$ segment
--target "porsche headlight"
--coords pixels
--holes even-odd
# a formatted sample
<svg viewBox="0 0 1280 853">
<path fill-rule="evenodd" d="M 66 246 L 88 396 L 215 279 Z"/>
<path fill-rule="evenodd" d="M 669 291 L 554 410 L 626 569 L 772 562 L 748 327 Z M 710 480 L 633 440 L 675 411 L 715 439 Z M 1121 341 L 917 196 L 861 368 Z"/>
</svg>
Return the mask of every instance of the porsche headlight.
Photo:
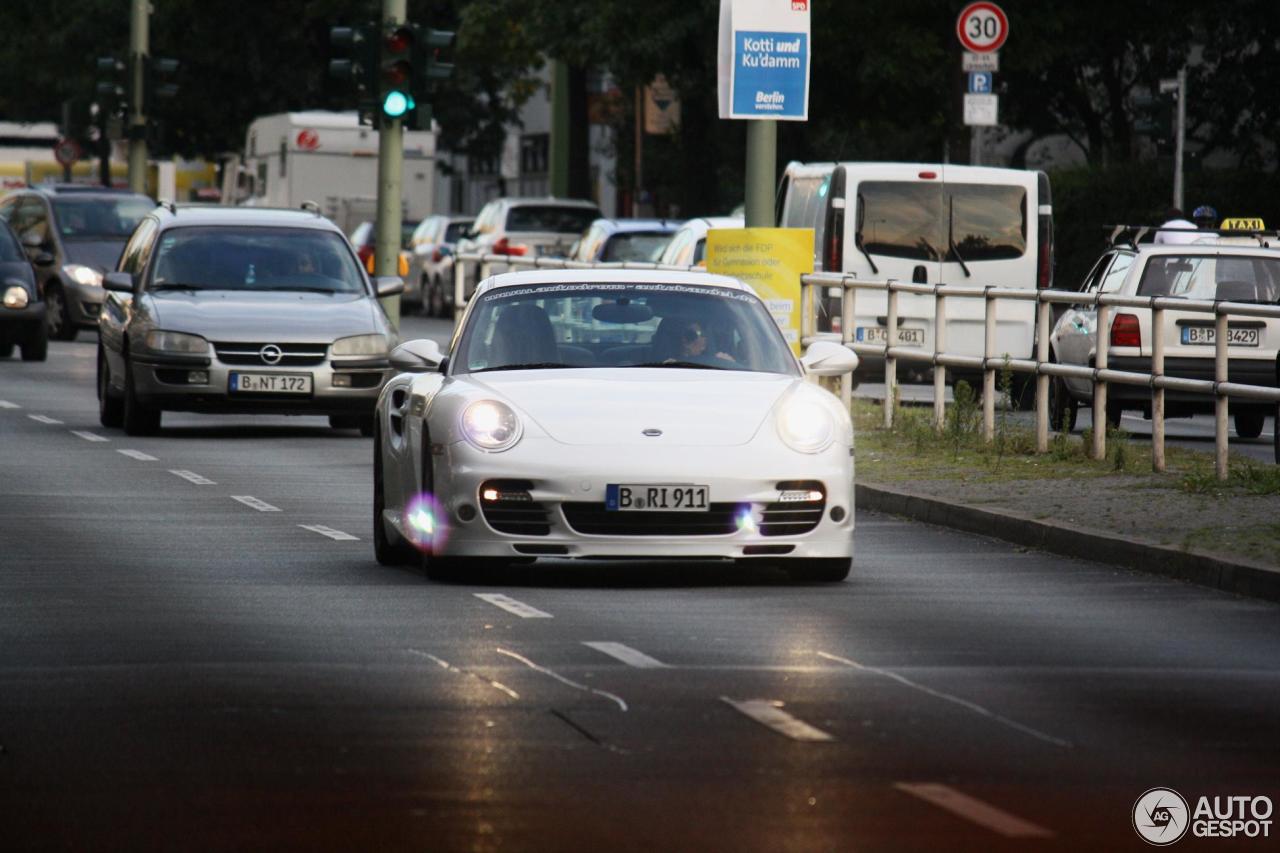
<svg viewBox="0 0 1280 853">
<path fill-rule="evenodd" d="M 186 333 L 158 330 L 152 330 L 147 333 L 145 341 L 147 349 L 158 352 L 191 355 L 203 355 L 208 353 L 209 347 L 207 340 L 200 336 Z"/>
<path fill-rule="evenodd" d="M 78 264 L 67 264 L 62 267 L 64 274 L 73 281 L 81 285 L 93 287 L 98 287 L 102 286 L 103 277 L 102 273 L 89 267 Z"/>
<path fill-rule="evenodd" d="M 382 334 L 368 334 L 341 338 L 335 341 L 332 346 L 332 356 L 385 356 L 389 349 L 389 343 L 387 337 Z"/>
<path fill-rule="evenodd" d="M 471 404 L 464 410 L 461 420 L 462 431 L 466 440 L 479 449 L 491 452 L 499 452 L 509 449 L 519 441 L 522 433 L 519 418 L 510 407 L 500 402 L 491 400 L 481 400 Z"/>
<path fill-rule="evenodd" d="M 3 297 L 3 304 L 5 308 L 14 309 L 21 309 L 26 307 L 30 301 L 28 292 L 24 287 L 18 286 L 10 286 L 5 289 Z"/>
<path fill-rule="evenodd" d="M 791 399 L 784 404 L 777 417 L 779 435 L 788 446 L 801 453 L 819 453 L 831 445 L 835 431 L 835 425 L 829 412 L 822 406 L 812 401 Z"/>
</svg>

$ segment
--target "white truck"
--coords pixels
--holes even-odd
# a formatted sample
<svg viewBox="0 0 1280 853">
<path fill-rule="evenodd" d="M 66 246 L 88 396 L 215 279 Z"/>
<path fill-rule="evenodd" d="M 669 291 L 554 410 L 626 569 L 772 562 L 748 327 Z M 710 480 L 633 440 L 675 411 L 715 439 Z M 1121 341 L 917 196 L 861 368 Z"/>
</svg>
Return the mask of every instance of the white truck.
<svg viewBox="0 0 1280 853">
<path fill-rule="evenodd" d="M 345 233 L 351 233 L 361 222 L 374 219 L 379 138 L 376 130 L 359 124 L 356 112 L 301 111 L 258 117 L 248 127 L 243 159 L 229 162 L 224 173 L 223 203 L 278 207 L 297 207 L 305 201 L 316 201 L 324 215 L 334 221 Z M 408 220 L 420 220 L 436 211 L 436 134 L 431 131 L 405 131 L 401 214 Z"/>
</svg>

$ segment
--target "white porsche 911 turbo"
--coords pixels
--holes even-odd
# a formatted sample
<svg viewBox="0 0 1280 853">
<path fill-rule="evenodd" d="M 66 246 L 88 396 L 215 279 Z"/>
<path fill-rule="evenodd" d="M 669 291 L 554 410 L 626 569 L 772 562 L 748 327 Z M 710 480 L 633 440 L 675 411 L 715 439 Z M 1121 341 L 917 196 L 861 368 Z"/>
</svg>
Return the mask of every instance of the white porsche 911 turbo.
<svg viewBox="0 0 1280 853">
<path fill-rule="evenodd" d="M 857 356 L 836 342 L 815 342 L 798 362 L 759 297 L 735 279 L 701 273 L 585 270 L 510 273 L 480 283 L 445 355 L 432 340 L 409 341 L 392 352 L 391 361 L 402 372 L 387 382 L 377 403 L 374 472 L 374 543 L 378 562 L 389 564 L 420 560 L 428 576 L 466 577 L 469 568 L 538 558 L 766 560 L 802 579 L 836 581 L 846 578 L 853 558 L 853 430 L 849 414 L 834 395 L 805 380 L 805 375 L 835 376 L 856 368 Z"/>
</svg>

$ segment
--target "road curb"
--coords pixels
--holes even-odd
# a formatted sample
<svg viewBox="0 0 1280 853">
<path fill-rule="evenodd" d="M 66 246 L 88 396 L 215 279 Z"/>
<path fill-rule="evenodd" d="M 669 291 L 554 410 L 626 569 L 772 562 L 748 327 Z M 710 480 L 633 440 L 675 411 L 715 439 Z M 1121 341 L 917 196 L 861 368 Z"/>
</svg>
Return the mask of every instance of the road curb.
<svg viewBox="0 0 1280 853">
<path fill-rule="evenodd" d="M 1150 573 L 1177 578 L 1200 585 L 1260 599 L 1280 601 L 1280 570 L 1243 560 L 1231 560 L 1203 552 L 1177 549 L 1058 522 L 1030 518 L 1011 511 L 975 507 L 879 485 L 856 484 L 855 499 L 858 507 L 991 537 L 1056 554 L 1115 565 Z"/>
</svg>

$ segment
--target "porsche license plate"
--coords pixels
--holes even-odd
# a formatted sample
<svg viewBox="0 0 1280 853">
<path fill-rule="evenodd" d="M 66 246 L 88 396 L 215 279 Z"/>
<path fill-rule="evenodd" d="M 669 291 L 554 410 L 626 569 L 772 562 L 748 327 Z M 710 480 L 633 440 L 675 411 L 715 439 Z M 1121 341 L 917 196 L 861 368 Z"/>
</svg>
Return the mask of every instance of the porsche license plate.
<svg viewBox="0 0 1280 853">
<path fill-rule="evenodd" d="M 232 372 L 229 377 L 229 390 L 233 393 L 266 393 L 289 394 L 312 394 L 312 376 L 308 374 L 267 374 Z"/>
<path fill-rule="evenodd" d="M 670 484 L 609 484 L 606 488 L 606 509 L 610 511 L 705 511 L 709 509 L 709 487 L 704 485 Z"/>
</svg>

